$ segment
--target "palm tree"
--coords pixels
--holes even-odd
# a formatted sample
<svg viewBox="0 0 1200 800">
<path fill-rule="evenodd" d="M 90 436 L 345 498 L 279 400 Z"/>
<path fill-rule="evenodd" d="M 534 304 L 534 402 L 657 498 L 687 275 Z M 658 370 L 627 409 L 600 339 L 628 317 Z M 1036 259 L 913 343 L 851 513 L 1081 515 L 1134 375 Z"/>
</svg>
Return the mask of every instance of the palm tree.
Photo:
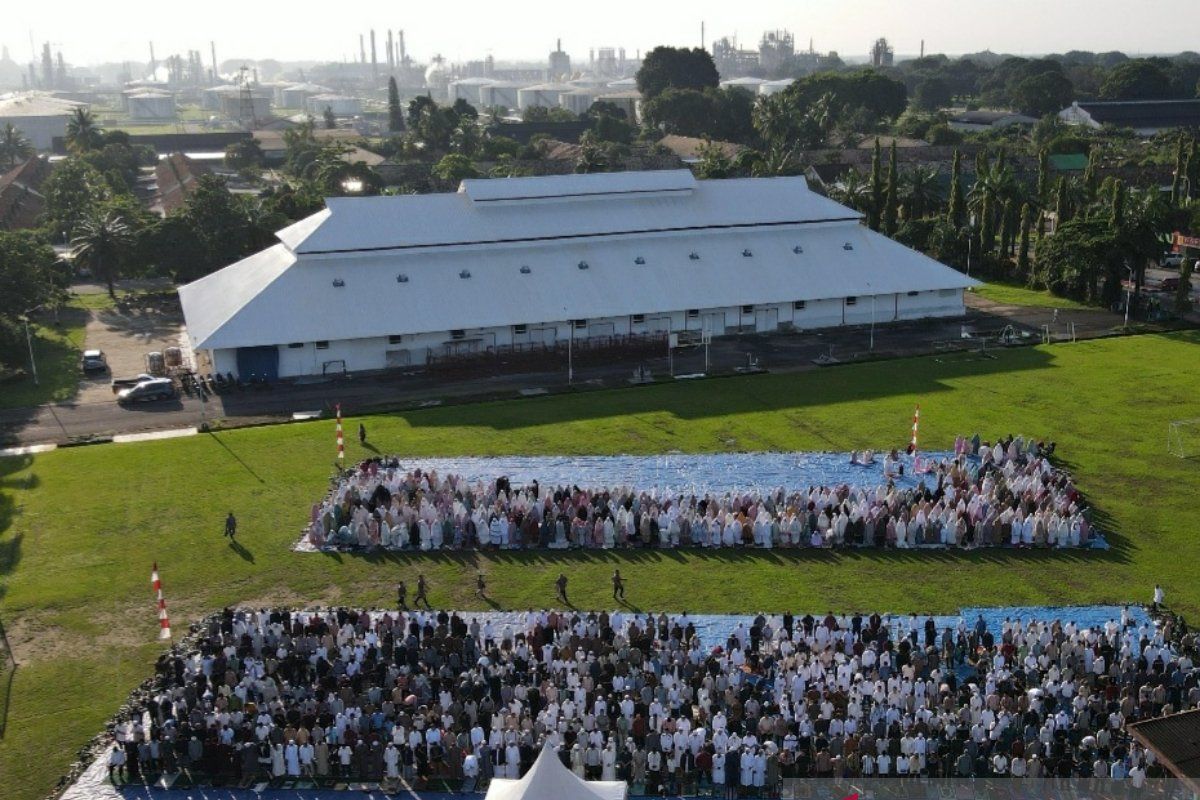
<svg viewBox="0 0 1200 800">
<path fill-rule="evenodd" d="M 15 128 L 11 123 L 5 123 L 4 127 L 0 134 L 0 159 L 10 168 L 33 155 L 35 151 L 30 142 L 19 129 Z"/>
<path fill-rule="evenodd" d="M 86 107 L 76 107 L 68 120 L 66 131 L 66 141 L 69 149 L 77 153 L 87 152 L 98 147 L 102 136 L 102 131 L 98 126 L 93 115 Z"/>
<path fill-rule="evenodd" d="M 870 186 L 865 176 L 855 169 L 850 169 L 839 182 L 830 188 L 830 194 L 833 199 L 860 212 L 865 212 L 869 207 L 871 200 Z"/>
<path fill-rule="evenodd" d="M 95 277 L 105 282 L 110 296 L 115 300 L 115 282 L 119 276 L 121 266 L 131 247 L 133 239 L 132 230 L 121 215 L 113 210 L 85 219 L 76 229 L 76 233 L 71 242 L 71 254 L 75 263 L 89 268 Z"/>
<path fill-rule="evenodd" d="M 906 220 L 921 219 L 941 204 L 942 198 L 938 183 L 938 169 L 934 166 L 917 166 L 902 175 L 902 184 L 901 199 Z"/>
</svg>

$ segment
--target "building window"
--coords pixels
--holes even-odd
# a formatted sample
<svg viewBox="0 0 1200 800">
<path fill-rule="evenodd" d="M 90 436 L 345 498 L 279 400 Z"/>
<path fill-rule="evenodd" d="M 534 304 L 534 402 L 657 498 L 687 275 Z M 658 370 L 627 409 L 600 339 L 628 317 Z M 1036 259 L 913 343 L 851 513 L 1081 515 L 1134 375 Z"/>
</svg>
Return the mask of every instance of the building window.
<svg viewBox="0 0 1200 800">
<path fill-rule="evenodd" d="M 315 342 L 315 348 L 318 350 L 325 350 L 329 348 L 329 341 L 325 340 Z"/>
<path fill-rule="evenodd" d="M 587 329 L 587 319 L 576 319 L 572 321 L 573 329 Z"/>
<path fill-rule="evenodd" d="M 853 296 L 845 298 L 845 306 L 852 306 L 856 305 L 857 301 L 857 297 Z"/>
<path fill-rule="evenodd" d="M 754 313 L 754 305 L 743 305 L 741 308 L 741 314 L 750 314 Z"/>
<path fill-rule="evenodd" d="M 523 335 L 527 333 L 527 325 L 523 324 L 513 325 L 513 335 Z"/>
<path fill-rule="evenodd" d="M 919 291 L 909 291 L 907 292 L 907 296 L 913 297 L 919 295 Z"/>
<path fill-rule="evenodd" d="M 801 311 L 805 310 L 806 306 L 806 301 L 802 300 L 798 300 L 793 302 L 793 309 L 797 311 Z"/>
<path fill-rule="evenodd" d="M 687 318 L 693 319 L 699 318 L 700 313 L 699 309 L 688 309 L 686 313 Z"/>
<path fill-rule="evenodd" d="M 455 329 L 450 331 L 450 335 L 451 339 L 458 340 L 465 338 L 465 331 L 462 329 Z"/>
<path fill-rule="evenodd" d="M 393 345 L 402 343 L 403 335 L 388 335 L 388 343 Z"/>
<path fill-rule="evenodd" d="M 288 349 L 300 349 L 304 347 L 304 343 L 300 342 L 294 342 L 287 345 Z"/>
<path fill-rule="evenodd" d="M 643 324 L 645 320 L 644 314 L 635 314 L 631 316 L 631 324 Z"/>
</svg>

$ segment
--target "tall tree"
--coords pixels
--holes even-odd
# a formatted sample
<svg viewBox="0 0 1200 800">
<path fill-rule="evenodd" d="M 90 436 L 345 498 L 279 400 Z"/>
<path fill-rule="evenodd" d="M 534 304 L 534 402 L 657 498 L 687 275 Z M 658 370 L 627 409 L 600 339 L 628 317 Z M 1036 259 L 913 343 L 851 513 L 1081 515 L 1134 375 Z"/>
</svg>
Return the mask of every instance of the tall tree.
<svg viewBox="0 0 1200 800">
<path fill-rule="evenodd" d="M 1049 172 L 1049 153 L 1048 148 L 1042 147 L 1038 153 L 1038 167 L 1036 188 L 1037 202 L 1040 204 L 1044 203 L 1047 197 L 1049 190 L 1050 173 Z"/>
<path fill-rule="evenodd" d="M 323 119 L 325 128 L 329 130 L 337 129 L 337 119 L 331 107 L 327 105 L 323 112 Z"/>
<path fill-rule="evenodd" d="M 941 198 L 938 186 L 938 174 L 936 166 L 923 166 L 917 165 L 902 176 L 902 201 L 905 220 L 922 219 L 940 204 Z"/>
<path fill-rule="evenodd" d="M 980 207 L 980 231 L 979 238 L 981 255 L 989 255 L 995 246 L 995 203 L 993 194 L 984 194 Z"/>
<path fill-rule="evenodd" d="M 103 142 L 103 134 L 90 110 L 81 106 L 75 108 L 68 119 L 66 130 L 66 144 L 71 151 L 78 154 L 86 153 L 99 148 Z"/>
<path fill-rule="evenodd" d="M 27 137 L 17 128 L 10 123 L 6 122 L 0 134 L 0 162 L 11 168 L 33 155 L 35 151 Z"/>
<path fill-rule="evenodd" d="M 1065 176 L 1060 176 L 1057 187 L 1055 204 L 1056 224 L 1056 230 L 1069 220 L 1071 216 L 1070 197 L 1068 184 Z"/>
<path fill-rule="evenodd" d="M 898 183 L 897 149 L 894 137 L 890 149 L 885 201 L 882 222 L 884 232 L 889 236 L 895 236 L 898 220 L 898 194 L 899 190 Z"/>
<path fill-rule="evenodd" d="M 122 216 L 111 210 L 87 218 L 79 225 L 71 242 L 71 251 L 74 262 L 90 269 L 94 277 L 104 282 L 111 298 L 115 299 L 115 282 L 119 277 L 123 263 L 129 254 L 133 243 L 132 231 Z"/>
<path fill-rule="evenodd" d="M 1027 203 L 1022 206 L 1019 238 L 1017 252 L 1017 273 L 1021 279 L 1027 280 L 1031 273 L 1030 264 L 1031 206 Z"/>
<path fill-rule="evenodd" d="M 394 76 L 390 76 L 388 80 L 388 129 L 392 132 L 404 131 L 404 111 L 401 104 L 397 81 Z"/>
<path fill-rule="evenodd" d="M 711 55 L 702 48 L 679 48 L 659 46 L 647 53 L 636 75 L 637 87 L 645 99 L 651 99 L 669 88 L 702 90 L 706 88 L 716 88 L 719 82 L 719 75 Z"/>
<path fill-rule="evenodd" d="M 1186 177 L 1186 152 L 1185 139 L 1184 135 L 1180 134 L 1177 141 L 1174 172 L 1171 187 L 1171 201 L 1173 205 L 1179 204 L 1181 199 L 1183 183 Z"/>
<path fill-rule="evenodd" d="M 871 190 L 871 203 L 868 213 L 868 226 L 875 231 L 879 231 L 884 194 L 884 189 L 881 158 L 881 148 L 880 139 L 875 137 L 870 178 Z"/>
<path fill-rule="evenodd" d="M 951 177 L 950 195 L 947 213 L 947 219 L 950 225 L 956 230 L 961 229 L 965 223 L 965 216 L 966 208 L 962 185 L 962 177 L 961 152 L 956 149 L 954 153 Z"/>
</svg>

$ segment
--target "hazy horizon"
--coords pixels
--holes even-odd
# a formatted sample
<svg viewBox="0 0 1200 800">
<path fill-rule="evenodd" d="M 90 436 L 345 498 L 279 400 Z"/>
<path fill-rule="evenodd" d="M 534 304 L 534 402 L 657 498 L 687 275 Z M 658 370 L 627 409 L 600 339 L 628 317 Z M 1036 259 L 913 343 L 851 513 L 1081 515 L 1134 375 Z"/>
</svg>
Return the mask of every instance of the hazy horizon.
<svg viewBox="0 0 1200 800">
<path fill-rule="evenodd" d="M 404 29 L 409 56 L 424 63 L 438 53 L 453 63 L 491 56 L 504 61 L 543 61 L 559 37 L 573 60 L 586 62 L 589 48 L 624 47 L 630 57 L 658 45 L 699 46 L 702 20 L 706 27 L 705 42 L 736 34 L 743 46 L 755 47 L 764 30 L 787 29 L 795 35 L 797 50 L 807 49 L 810 38 L 818 51 L 836 50 L 843 58 L 864 57 L 875 38 L 887 37 L 900 57 L 918 54 L 924 39 L 926 53 L 962 54 L 983 51 L 1033 55 L 1072 50 L 1122 51 L 1130 55 L 1179 52 L 1197 47 L 1186 21 L 1200 22 L 1195 0 L 1149 0 L 1133 15 L 1127 2 L 1067 0 L 1055 4 L 1018 0 L 996 5 L 958 0 L 862 1 L 852 6 L 827 0 L 763 0 L 743 9 L 710 0 L 695 0 L 684 17 L 673 4 L 658 5 L 611 0 L 601 13 L 574 17 L 559 5 L 540 0 L 512 4 L 464 2 L 447 15 L 440 7 L 400 8 L 380 0 L 362 0 L 351 8 L 336 8 L 333 19 L 320 19 L 321 6 L 308 2 L 284 7 L 217 0 L 197 14 L 163 16 L 160 2 L 124 0 L 117 15 L 97 3 L 65 0 L 51 17 L 27 5 L 9 11 L 0 40 L 17 62 L 24 63 L 47 41 L 73 66 L 148 59 L 151 40 L 158 58 L 197 49 L 208 64 L 210 41 L 216 41 L 217 60 L 274 58 L 283 61 L 357 61 L 359 35 L 376 28 L 379 61 L 385 62 L 386 28 Z"/>
</svg>

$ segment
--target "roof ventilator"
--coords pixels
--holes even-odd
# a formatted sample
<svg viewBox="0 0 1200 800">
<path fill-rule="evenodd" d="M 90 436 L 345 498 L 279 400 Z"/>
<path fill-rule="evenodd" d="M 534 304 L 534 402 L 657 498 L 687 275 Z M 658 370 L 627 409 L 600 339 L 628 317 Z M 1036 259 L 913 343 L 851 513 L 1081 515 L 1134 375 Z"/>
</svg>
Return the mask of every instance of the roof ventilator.
<svg viewBox="0 0 1200 800">
<path fill-rule="evenodd" d="M 700 260 L 700 256 L 697 252 L 693 251 L 689 254 L 689 259 L 695 261 Z"/>
<path fill-rule="evenodd" d="M 801 245 L 797 245 L 792 248 L 792 252 L 795 254 L 803 254 L 804 251 Z"/>
<path fill-rule="evenodd" d="M 528 265 L 524 265 L 520 267 L 520 274 L 531 274 L 532 270 Z"/>
<path fill-rule="evenodd" d="M 340 278 L 335 278 L 332 282 L 333 287 L 337 288 L 341 288 L 345 286 L 344 280 Z"/>
<path fill-rule="evenodd" d="M 408 275 L 404 273 L 401 273 L 396 276 L 397 283 L 408 283 L 409 279 Z"/>
<path fill-rule="evenodd" d="M 459 275 L 461 279 L 468 279 L 471 277 L 471 273 L 468 269 L 464 269 L 460 271 Z"/>
<path fill-rule="evenodd" d="M 843 246 L 843 250 L 850 251 L 854 249 L 853 245 L 849 242 L 845 242 Z"/>
<path fill-rule="evenodd" d="M 646 261 L 644 257 L 638 255 L 634 260 L 635 265 L 645 265 Z"/>
<path fill-rule="evenodd" d="M 577 267 L 581 270 L 586 270 L 590 267 L 587 261 L 579 261 Z"/>
<path fill-rule="evenodd" d="M 751 250 L 747 248 L 742 251 L 742 256 L 748 258 L 753 256 L 753 254 Z"/>
</svg>

